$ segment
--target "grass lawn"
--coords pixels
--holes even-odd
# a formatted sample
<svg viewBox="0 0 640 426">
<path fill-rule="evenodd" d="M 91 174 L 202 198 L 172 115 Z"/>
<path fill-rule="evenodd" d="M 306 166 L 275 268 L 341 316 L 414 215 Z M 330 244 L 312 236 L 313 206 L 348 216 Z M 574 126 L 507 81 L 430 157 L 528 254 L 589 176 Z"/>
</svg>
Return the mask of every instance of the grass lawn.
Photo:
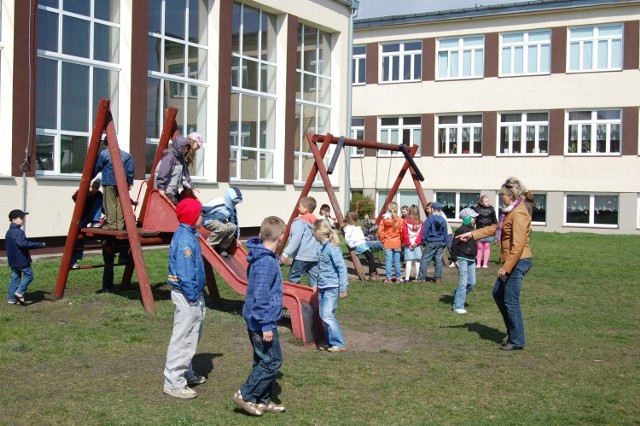
<svg viewBox="0 0 640 426">
<path fill-rule="evenodd" d="M 453 269 L 445 268 L 443 284 L 388 284 L 351 281 L 348 298 L 340 302 L 337 314 L 351 350 L 337 355 L 303 347 L 286 326 L 280 327 L 284 359 L 277 391 L 288 412 L 254 419 L 238 411 L 230 398 L 249 374 L 252 356 L 241 311 L 243 299 L 218 279 L 223 302 L 207 311 L 203 337 L 194 361 L 196 369 L 210 380 L 196 388 L 200 397 L 188 402 L 162 394 L 162 373 L 174 315 L 166 280 L 166 251 L 145 251 L 157 309 L 157 316 L 145 315 L 137 289 L 119 294 L 94 294 L 100 287 L 101 269 L 72 271 L 63 301 L 50 302 L 60 260 L 38 260 L 34 265 L 36 278 L 26 295 L 32 305 L 24 307 L 0 303 L 0 424 L 59 425 L 163 425 L 258 424 L 321 425 L 331 424 L 580 425 L 640 425 L 640 293 L 636 269 L 640 240 L 637 236 L 534 233 L 531 240 L 535 263 L 524 281 L 522 300 L 527 342 L 525 351 L 504 352 L 497 349 L 506 332 L 490 294 L 498 267 L 495 247 L 489 269 L 479 269 L 477 290 L 469 295 L 466 315 L 453 314 L 450 307 L 457 276 Z M 10 269 L 0 266 L 0 290 L 6 295 Z M 97 255 L 82 262 L 99 261 Z"/>
</svg>

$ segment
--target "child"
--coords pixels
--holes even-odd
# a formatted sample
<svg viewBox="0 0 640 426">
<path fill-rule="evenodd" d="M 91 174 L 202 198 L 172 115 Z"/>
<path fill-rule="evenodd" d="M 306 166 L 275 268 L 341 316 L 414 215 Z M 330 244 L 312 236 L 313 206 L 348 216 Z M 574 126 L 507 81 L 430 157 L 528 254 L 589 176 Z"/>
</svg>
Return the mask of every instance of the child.
<svg viewBox="0 0 640 426">
<path fill-rule="evenodd" d="M 369 276 L 370 280 L 374 280 L 378 279 L 377 267 L 374 258 L 368 245 L 361 227 L 359 226 L 356 212 L 351 211 L 347 213 L 344 223 L 343 233 L 344 233 L 346 243 L 349 248 L 354 248 L 357 254 L 365 254 L 369 268 Z"/>
<path fill-rule="evenodd" d="M 5 244 L 8 261 L 11 271 L 10 280 L 8 288 L 8 303 L 26 305 L 24 295 L 28 287 L 34 278 L 34 273 L 31 266 L 32 261 L 29 250 L 33 248 L 41 248 L 45 247 L 45 242 L 32 242 L 27 239 L 25 233 L 22 229 L 24 222 L 24 218 L 28 213 L 18 209 L 11 211 L 8 216 L 11 223 L 9 228 L 5 236 Z"/>
<path fill-rule="evenodd" d="M 255 416 L 261 416 L 264 412 L 279 413 L 286 411 L 283 405 L 277 405 L 271 400 L 274 382 L 282 363 L 282 356 L 277 325 L 282 310 L 283 288 L 282 276 L 276 251 L 282 241 L 286 225 L 280 218 L 272 216 L 263 220 L 260 230 L 259 238 L 252 238 L 246 242 L 251 254 L 246 258 L 249 264 L 247 272 L 248 282 L 246 298 L 242 313 L 248 328 L 249 338 L 253 348 L 253 368 L 246 381 L 233 396 L 233 401 L 246 412 Z"/>
<path fill-rule="evenodd" d="M 298 208 L 299 216 L 293 221 L 290 231 L 289 243 L 283 252 L 280 259 L 282 263 L 286 262 L 287 258 L 293 257 L 294 259 L 291 265 L 288 278 L 290 282 L 296 283 L 300 282 L 304 273 L 307 274 L 310 286 L 314 286 L 317 284 L 318 270 L 318 262 L 317 253 L 319 244 L 314 236 L 313 225 L 317 219 L 313 212 L 317 205 L 316 200 L 312 197 L 308 196 L 301 198 L 298 204 Z"/>
<path fill-rule="evenodd" d="M 454 300 L 452 310 L 460 315 L 468 312 L 464 309 L 466 296 L 474 287 L 476 283 L 475 268 L 475 259 L 477 251 L 477 246 L 474 240 L 470 239 L 463 241 L 458 238 L 454 238 L 452 245 L 452 260 L 458 268 L 459 278 L 457 287 L 454 291 Z M 479 214 L 469 206 L 460 211 L 460 218 L 464 222 L 456 231 L 455 236 L 473 231 L 475 223 L 475 218 Z"/>
<path fill-rule="evenodd" d="M 452 256 L 453 258 L 452 251 L 453 231 L 445 213 L 440 209 L 434 212 L 439 215 L 444 219 L 447 226 L 446 247 L 449 254 L 449 267 L 451 268 L 455 267 L 455 262 L 451 261 Z M 444 256 L 443 259 L 444 261 Z"/>
<path fill-rule="evenodd" d="M 378 231 L 379 227 L 375 222 L 372 218 L 371 220 L 368 214 L 365 214 L 364 219 L 364 225 L 363 232 L 368 245 L 371 250 L 383 250 L 383 245 L 379 240 L 377 236 Z"/>
<path fill-rule="evenodd" d="M 325 333 L 326 341 L 326 350 L 330 352 L 342 352 L 347 349 L 340 326 L 335 316 L 338 300 L 347 297 L 347 289 L 348 285 L 347 270 L 342 251 L 339 247 L 339 239 L 336 233 L 325 220 L 319 219 L 314 223 L 314 237 L 321 243 L 318 252 L 318 264 L 319 272 L 317 285 L 313 285 L 313 291 L 318 294 L 319 310 Z M 325 349 L 323 346 L 318 349 Z"/>
<path fill-rule="evenodd" d="M 329 223 L 332 228 L 335 228 L 337 224 L 336 219 L 335 219 L 331 217 L 331 209 L 329 205 L 328 204 L 324 204 L 320 207 L 319 214 L 319 218 L 326 220 L 328 224 Z"/>
<path fill-rule="evenodd" d="M 99 189 L 101 185 L 101 180 L 97 177 L 90 185 L 80 224 L 80 228 L 89 227 L 101 227 L 100 222 L 102 213 L 103 199 L 103 194 Z M 75 245 L 72 257 L 71 268 L 77 270 L 80 266 L 77 261 L 83 259 L 84 239 L 78 239 Z M 77 201 L 78 193 L 77 189 L 72 196 L 74 203 Z"/>
<path fill-rule="evenodd" d="M 172 286 L 171 298 L 175 307 L 172 336 L 168 347 L 164 375 L 165 379 L 163 393 L 180 399 L 191 399 L 197 397 L 197 393 L 187 385 L 205 384 L 207 378 L 195 374 L 192 367 L 192 360 L 202 335 L 202 327 L 206 312 L 204 299 L 202 294 L 205 283 L 204 265 L 200 246 L 198 229 L 202 224 L 201 203 L 195 199 L 187 198 L 178 203 L 176 210 L 177 218 L 180 223 L 178 228 L 174 233 L 169 249 L 168 284 Z"/>
<path fill-rule="evenodd" d="M 420 265 L 417 281 L 424 281 L 426 277 L 427 268 L 430 261 L 433 260 L 435 265 L 434 282 L 437 284 L 441 282 L 442 272 L 442 256 L 447 240 L 447 221 L 438 213 L 444 206 L 438 202 L 433 202 L 430 207 L 431 212 L 423 224 L 422 237 L 422 245 L 427 247 L 423 247 L 423 254 Z"/>
<path fill-rule="evenodd" d="M 106 224 L 105 229 L 119 231 L 124 230 L 124 222 L 123 207 L 120 202 L 115 175 L 108 145 L 108 141 L 105 136 L 104 142 L 107 148 L 102 150 L 99 154 L 95 165 L 92 178 L 101 172 L 102 178 L 102 185 L 104 189 L 103 206 L 106 219 Z M 120 149 L 120 154 L 129 190 L 133 186 L 134 178 L 134 163 L 130 154 Z"/>
<path fill-rule="evenodd" d="M 417 205 L 411 205 L 404 221 L 403 230 L 404 256 L 406 263 L 406 276 L 405 281 L 409 281 L 413 262 L 415 261 L 416 267 L 416 280 L 419 271 L 422 254 L 421 245 L 422 223 L 420 219 L 419 209 Z"/>
<path fill-rule="evenodd" d="M 478 217 L 476 219 L 476 229 L 480 229 L 497 224 L 497 218 L 495 209 L 491 204 L 488 196 L 482 195 L 479 200 L 477 205 L 473 209 L 478 213 Z M 476 268 L 488 268 L 488 263 L 490 259 L 491 249 L 491 243 L 495 240 L 493 235 L 477 241 L 477 248 L 478 254 L 476 262 Z"/>
<path fill-rule="evenodd" d="M 243 200 L 241 192 L 237 187 L 229 187 L 222 198 L 215 198 L 204 204 L 202 208 L 204 213 L 203 224 L 204 228 L 211 232 L 210 236 L 207 238 L 207 242 L 212 246 L 224 257 L 228 255 L 227 251 L 235 242 L 240 233 L 240 229 L 238 225 L 238 217 L 236 207 Z"/>
<path fill-rule="evenodd" d="M 156 167 L 154 186 L 158 189 L 160 194 L 165 196 L 171 200 L 176 205 L 180 199 L 188 196 L 192 196 L 193 192 L 197 190 L 193 185 L 188 167 L 185 158 L 191 146 L 189 140 L 183 136 L 177 136 L 173 142 L 171 149 L 165 150 L 164 155 Z M 183 193 L 179 193 L 181 186 L 184 190 Z"/>
<path fill-rule="evenodd" d="M 400 217 L 404 220 L 406 219 L 409 213 L 409 207 L 405 205 L 403 205 L 400 209 Z"/>
<path fill-rule="evenodd" d="M 385 283 L 392 283 L 392 266 L 395 271 L 395 283 L 403 283 L 401 271 L 400 253 L 402 244 L 402 236 L 403 220 L 399 217 L 398 210 L 398 204 L 392 201 L 388 206 L 387 211 L 383 217 L 378 232 L 380 240 L 383 244 L 385 253 L 385 270 L 386 276 Z"/>
</svg>

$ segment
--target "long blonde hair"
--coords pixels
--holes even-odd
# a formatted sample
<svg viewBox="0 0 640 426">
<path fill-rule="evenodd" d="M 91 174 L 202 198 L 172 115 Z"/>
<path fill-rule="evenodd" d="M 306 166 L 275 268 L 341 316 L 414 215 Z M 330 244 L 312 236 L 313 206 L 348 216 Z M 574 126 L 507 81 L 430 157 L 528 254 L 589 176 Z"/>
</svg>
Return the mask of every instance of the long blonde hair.
<svg viewBox="0 0 640 426">
<path fill-rule="evenodd" d="M 327 239 L 333 244 L 337 246 L 341 243 L 337 233 L 332 229 L 330 224 L 326 220 L 322 219 L 317 219 L 314 224 L 314 233 L 317 235 Z"/>
<path fill-rule="evenodd" d="M 398 213 L 398 204 L 395 202 L 390 202 L 387 208 L 387 211 L 391 214 L 391 218 L 395 219 L 394 220 L 394 224 L 393 226 L 395 230 L 398 226 L 398 220 L 400 217 Z"/>
</svg>

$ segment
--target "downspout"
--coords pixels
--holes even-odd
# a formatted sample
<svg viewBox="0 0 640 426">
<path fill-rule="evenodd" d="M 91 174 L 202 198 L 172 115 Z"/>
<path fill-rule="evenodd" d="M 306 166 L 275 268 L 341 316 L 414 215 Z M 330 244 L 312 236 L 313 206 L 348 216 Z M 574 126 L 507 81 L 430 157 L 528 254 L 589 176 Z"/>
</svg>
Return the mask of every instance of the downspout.
<svg viewBox="0 0 640 426">
<path fill-rule="evenodd" d="M 348 46 L 348 70 L 347 93 L 347 121 L 346 125 L 347 133 L 347 138 L 351 137 L 352 110 L 353 66 L 353 27 L 354 19 L 357 15 L 359 6 L 359 1 L 349 1 L 347 0 L 351 8 L 351 12 L 349 21 Z M 350 169 L 351 147 L 347 147 L 345 150 L 345 200 L 344 209 L 345 213 L 350 210 L 351 191 L 350 178 Z"/>
</svg>

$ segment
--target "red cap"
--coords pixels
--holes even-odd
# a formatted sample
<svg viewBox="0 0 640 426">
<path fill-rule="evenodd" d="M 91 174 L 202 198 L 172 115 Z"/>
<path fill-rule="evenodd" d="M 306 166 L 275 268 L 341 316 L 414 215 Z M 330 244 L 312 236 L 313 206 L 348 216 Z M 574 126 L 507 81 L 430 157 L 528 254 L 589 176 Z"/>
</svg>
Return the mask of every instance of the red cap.
<svg viewBox="0 0 640 426">
<path fill-rule="evenodd" d="M 201 213 L 202 206 L 199 200 L 192 198 L 185 198 L 179 202 L 176 208 L 177 218 L 179 222 L 193 227 L 196 223 L 198 218 Z"/>
</svg>

